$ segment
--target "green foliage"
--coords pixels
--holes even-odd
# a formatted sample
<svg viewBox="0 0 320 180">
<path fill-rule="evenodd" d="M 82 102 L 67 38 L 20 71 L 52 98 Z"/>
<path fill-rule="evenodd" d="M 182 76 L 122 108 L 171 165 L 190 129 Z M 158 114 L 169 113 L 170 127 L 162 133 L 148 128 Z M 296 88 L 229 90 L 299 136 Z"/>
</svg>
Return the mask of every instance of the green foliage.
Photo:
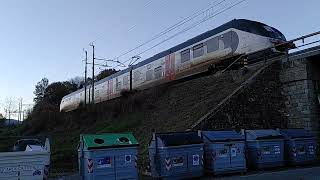
<svg viewBox="0 0 320 180">
<path fill-rule="evenodd" d="M 42 100 L 45 95 L 45 91 L 49 84 L 49 80 L 46 78 L 44 78 L 36 84 L 34 93 L 35 95 L 34 102 L 37 103 Z"/>
<path fill-rule="evenodd" d="M 101 133 L 105 133 L 120 132 L 124 132 L 129 130 L 140 125 L 142 123 L 142 119 L 143 115 L 141 114 L 131 114 L 131 116 L 129 117 L 118 117 L 116 121 L 112 121 L 109 125 L 104 127 L 102 126 L 100 126 L 98 131 L 96 132 Z"/>
<path fill-rule="evenodd" d="M 54 105 L 59 106 L 60 103 L 63 97 L 68 94 L 76 90 L 77 90 L 77 85 L 71 83 L 67 81 L 65 82 L 58 82 L 52 83 L 46 88 L 44 97 L 44 101 L 52 103 Z"/>
<path fill-rule="evenodd" d="M 4 127 L 5 123 L 5 119 L 1 113 L 0 114 L 0 128 Z"/>
<path fill-rule="evenodd" d="M 35 105 L 32 113 L 43 112 L 59 112 L 59 106 L 61 101 L 64 96 L 76 90 L 77 90 L 77 85 L 67 81 L 65 82 L 55 82 L 48 85 L 41 96 L 42 97 L 38 99 Z"/>
<path fill-rule="evenodd" d="M 106 69 L 102 71 L 96 76 L 97 81 L 98 81 L 115 73 L 118 72 L 117 70 L 113 69 Z"/>
</svg>

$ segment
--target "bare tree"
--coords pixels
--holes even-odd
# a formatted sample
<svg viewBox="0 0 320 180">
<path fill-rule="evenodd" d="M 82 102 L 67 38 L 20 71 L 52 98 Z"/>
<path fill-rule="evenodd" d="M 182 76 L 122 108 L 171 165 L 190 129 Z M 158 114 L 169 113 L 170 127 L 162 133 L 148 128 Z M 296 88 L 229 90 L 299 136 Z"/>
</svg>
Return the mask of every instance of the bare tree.
<svg viewBox="0 0 320 180">
<path fill-rule="evenodd" d="M 6 114 L 6 116 L 5 114 L 6 118 L 9 120 L 9 124 L 10 126 L 11 114 L 15 113 L 16 109 L 17 110 L 16 106 L 16 102 L 14 98 L 10 97 L 7 97 L 4 102 L 3 107 L 4 105 L 4 110 Z"/>
</svg>

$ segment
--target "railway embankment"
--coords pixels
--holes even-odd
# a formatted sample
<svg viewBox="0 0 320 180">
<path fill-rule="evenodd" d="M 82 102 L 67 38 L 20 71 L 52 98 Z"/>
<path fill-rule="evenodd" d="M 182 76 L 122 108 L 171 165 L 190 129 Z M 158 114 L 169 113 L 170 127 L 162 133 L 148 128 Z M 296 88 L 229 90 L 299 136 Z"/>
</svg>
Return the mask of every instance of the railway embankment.
<svg viewBox="0 0 320 180">
<path fill-rule="evenodd" d="M 99 133 L 122 132 L 130 131 L 134 133 L 140 143 L 139 151 L 142 164 L 141 165 L 145 167 L 148 161 L 147 152 L 147 147 L 153 130 L 160 132 L 180 131 L 184 131 L 191 128 L 199 119 L 218 106 L 222 101 L 229 97 L 230 100 L 225 105 L 218 109 L 215 115 L 197 127 L 197 129 L 214 129 L 278 127 L 286 127 L 286 119 L 285 112 L 282 107 L 283 103 L 278 78 L 279 64 L 272 64 L 267 67 L 262 64 L 250 67 L 248 71 L 237 70 L 233 71 L 227 71 L 222 74 L 218 74 L 203 76 L 176 83 L 163 85 L 138 92 L 130 93 L 126 93 L 120 98 L 105 102 L 67 113 L 51 112 L 43 112 L 40 118 L 45 122 L 34 121 L 26 127 L 20 129 L 19 132 L 23 135 L 43 134 L 50 135 L 52 140 L 51 174 L 77 171 L 77 147 L 79 139 L 79 135 L 85 133 Z M 245 85 L 240 91 L 230 97 L 229 96 L 244 83 L 251 78 L 251 83 Z M 37 123 L 47 124 L 38 131 L 32 131 L 32 126 L 37 127 Z"/>
<path fill-rule="evenodd" d="M 231 94 L 218 104 L 214 109 L 210 111 L 191 127 L 194 129 L 204 129 L 208 130 L 227 129 L 244 129 L 275 128 L 288 128 L 288 114 L 286 106 L 287 98 L 284 94 L 282 88 L 283 84 L 280 79 L 280 74 L 282 70 L 281 63 L 276 61 L 259 69 L 252 77 L 248 79 Z"/>
</svg>

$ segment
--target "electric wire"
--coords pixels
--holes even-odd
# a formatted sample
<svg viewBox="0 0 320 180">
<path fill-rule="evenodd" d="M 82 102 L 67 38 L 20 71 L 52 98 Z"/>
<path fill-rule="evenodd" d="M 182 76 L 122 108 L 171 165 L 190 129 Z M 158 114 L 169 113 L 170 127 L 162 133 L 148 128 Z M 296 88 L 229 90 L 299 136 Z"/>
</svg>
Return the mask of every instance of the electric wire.
<svg viewBox="0 0 320 180">
<path fill-rule="evenodd" d="M 234 3 L 228 4 L 231 5 L 222 10 L 214 14 L 204 18 L 201 20 L 184 29 L 173 35 L 152 46 L 141 52 L 137 54 L 138 56 L 145 53 L 171 39 L 189 30 L 194 28 L 203 23 L 217 16 L 222 13 L 227 11 L 244 2 L 248 0 L 241 0 L 237 2 L 233 4 Z M 131 60 L 132 59 L 128 59 L 128 60 L 122 62 L 123 64 Z M 116 68 L 120 66 L 118 65 L 114 67 Z"/>
<path fill-rule="evenodd" d="M 92 44 L 99 40 L 100 40 L 104 37 L 103 36 L 101 33 L 99 36 L 98 34 L 98 37 L 94 40 L 89 43 L 90 44 Z M 143 9 L 149 6 L 150 6 L 150 3 L 151 5 L 153 0 L 149 0 L 148 2 L 143 5 L 141 9 Z M 136 24 L 134 25 L 127 29 L 129 30 L 126 31 L 131 31 L 133 29 L 138 25 Z"/>
<path fill-rule="evenodd" d="M 117 59 L 123 56 L 128 54 L 133 51 L 134 51 L 143 46 L 153 41 L 170 32 L 185 24 L 209 11 L 218 6 L 227 0 L 217 0 L 212 3 L 218 3 L 213 5 L 208 8 L 202 9 L 183 19 L 177 23 L 167 28 L 163 31 L 157 34 L 150 39 L 129 50 L 124 52 L 113 59 Z"/>
</svg>

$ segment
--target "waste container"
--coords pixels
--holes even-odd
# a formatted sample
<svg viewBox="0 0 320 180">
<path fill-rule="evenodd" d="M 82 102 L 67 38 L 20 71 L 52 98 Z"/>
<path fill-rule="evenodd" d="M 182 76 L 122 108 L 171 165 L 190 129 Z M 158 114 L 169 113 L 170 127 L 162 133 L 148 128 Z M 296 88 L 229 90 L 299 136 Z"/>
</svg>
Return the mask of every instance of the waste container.
<svg viewBox="0 0 320 180">
<path fill-rule="evenodd" d="M 217 174 L 221 174 L 241 172 L 246 172 L 245 146 L 245 137 L 239 133 L 235 131 L 202 131 L 202 138 L 204 142 L 204 150 L 205 170 L 210 173 Z"/>
<path fill-rule="evenodd" d="M 137 148 L 139 144 L 135 138 L 132 133 L 123 133 L 121 134 L 108 134 L 86 135 L 80 135 L 80 140 L 78 152 L 79 164 L 79 169 L 80 175 L 83 180 L 109 180 L 130 179 L 128 180 L 138 179 L 137 161 Z"/>
<path fill-rule="evenodd" d="M 149 145 L 149 154 L 151 170 L 151 174 L 153 178 L 170 179 L 181 179 L 194 178 L 199 177 L 203 175 L 203 143 L 201 137 L 201 133 L 195 132 L 177 132 L 173 133 L 154 133 Z"/>
<path fill-rule="evenodd" d="M 37 140 L 40 144 L 34 144 L 28 139 L 20 139 L 15 145 L 14 152 L 0 152 L 0 180 L 46 180 L 48 179 L 50 160 L 50 143 L 49 138 L 45 138 L 45 142 L 44 143 Z M 19 149 L 16 147 L 20 144 Z"/>
<path fill-rule="evenodd" d="M 285 140 L 285 147 L 284 145 L 285 153 L 285 159 L 288 164 L 295 165 L 311 163 L 315 161 L 316 159 L 316 142 L 315 138 L 312 134 L 307 131 L 303 129 L 283 129 L 279 132 L 284 136 Z"/>
<path fill-rule="evenodd" d="M 284 164 L 284 141 L 283 137 L 278 130 L 268 129 L 264 129 L 260 130 L 245 130 L 246 142 L 246 149 L 248 164 L 251 167 L 257 169 L 269 168 L 283 166 Z"/>
</svg>

